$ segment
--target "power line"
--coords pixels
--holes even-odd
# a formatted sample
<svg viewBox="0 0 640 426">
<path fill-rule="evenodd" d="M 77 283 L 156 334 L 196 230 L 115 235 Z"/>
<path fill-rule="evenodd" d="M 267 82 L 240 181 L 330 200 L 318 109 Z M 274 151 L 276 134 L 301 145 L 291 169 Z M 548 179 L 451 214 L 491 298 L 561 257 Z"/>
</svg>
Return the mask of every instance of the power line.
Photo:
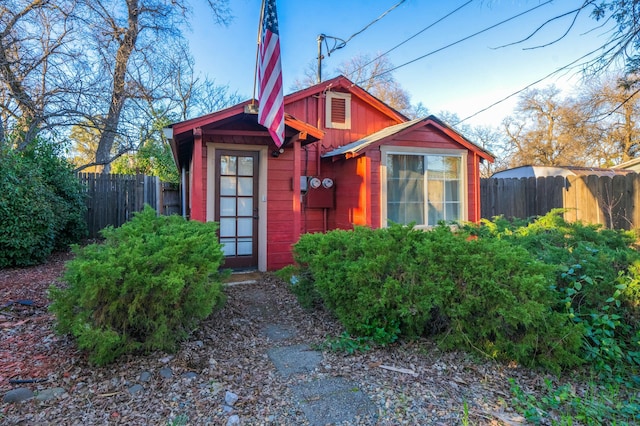
<svg viewBox="0 0 640 426">
<path fill-rule="evenodd" d="M 573 61 L 559 68 L 543 77 L 515 92 L 470 115 L 461 120 L 454 125 L 457 125 L 486 111 L 503 102 L 521 93 L 535 85 L 556 74 L 569 69 L 577 63 L 599 51 L 602 51 L 601 56 L 606 56 L 616 49 L 617 38 L 613 38 L 599 47 L 587 53 Z M 630 100 L 632 97 L 640 91 L 640 89 L 633 94 L 614 109 L 607 114 L 604 118 L 608 117 Z M 583 63 L 582 65 L 594 64 L 593 60 L 592 60 Z"/>
<path fill-rule="evenodd" d="M 590 56 L 596 52 L 604 48 L 607 44 L 591 51 L 569 63 L 555 70 L 541 78 L 531 83 L 520 89 L 501 99 L 478 111 L 472 114 L 457 122 L 455 125 L 458 125 L 465 121 L 478 115 L 517 95 L 545 80 L 556 74 L 569 69 L 571 67 L 578 62 Z"/>
<path fill-rule="evenodd" d="M 387 55 L 394 50 L 403 45 L 437 24 L 441 22 L 460 10 L 468 5 L 475 0 L 470 0 L 455 9 L 434 22 L 429 25 L 410 37 L 381 54 L 367 63 L 358 68 L 349 74 L 349 76 L 356 74 L 359 71 L 363 69 L 377 60 Z"/>
<path fill-rule="evenodd" d="M 606 113 L 599 114 L 599 118 L 595 118 L 594 120 L 587 120 L 588 122 L 595 123 L 603 120 L 609 117 L 622 107 L 633 99 L 636 94 L 640 93 L 640 89 L 637 89 L 630 95 L 619 104 L 618 106 Z"/>
<path fill-rule="evenodd" d="M 441 51 L 449 48 L 460 43 L 497 27 L 520 17 L 529 13 L 541 7 L 553 2 L 553 0 L 547 0 L 547 1 L 531 8 L 527 10 L 490 26 L 463 38 L 428 53 L 412 60 L 404 63 L 400 65 L 381 72 L 380 73 L 369 77 L 369 79 L 376 78 L 418 61 Z M 354 83 L 359 85 L 367 80 L 365 80 Z"/>
<path fill-rule="evenodd" d="M 363 32 L 375 23 L 380 20 L 389 13 L 396 8 L 402 4 L 406 0 L 400 0 L 399 2 L 386 11 L 381 15 L 377 18 L 364 27 L 364 28 L 357 32 L 351 35 L 345 42 L 345 44 L 347 43 L 356 36 L 362 33 Z"/>
<path fill-rule="evenodd" d="M 402 4 L 406 0 L 400 0 L 399 2 L 390 8 L 378 17 L 369 23 L 364 27 L 360 30 L 356 32 L 349 37 L 345 40 L 335 37 L 322 34 L 318 36 L 325 40 L 329 38 L 334 40 L 334 45 L 330 50 L 327 43 L 327 50 L 327 54 L 328 56 L 336 50 L 340 49 L 346 46 L 347 43 L 360 34 L 366 30 L 374 24 L 380 20 L 393 10 Z"/>
<path fill-rule="evenodd" d="M 317 39 L 318 41 L 318 54 L 317 58 L 318 62 L 317 67 L 317 80 L 318 82 L 322 81 L 322 60 L 324 57 L 322 53 L 322 42 L 324 41 L 326 46 L 327 56 L 328 56 L 336 50 L 343 48 L 352 39 L 366 30 L 404 2 L 406 0 L 401 0 L 377 18 L 372 21 L 363 28 L 350 36 L 346 41 L 339 38 L 323 34 L 319 34 Z M 329 48 L 327 39 L 332 39 L 334 43 L 333 47 Z"/>
</svg>

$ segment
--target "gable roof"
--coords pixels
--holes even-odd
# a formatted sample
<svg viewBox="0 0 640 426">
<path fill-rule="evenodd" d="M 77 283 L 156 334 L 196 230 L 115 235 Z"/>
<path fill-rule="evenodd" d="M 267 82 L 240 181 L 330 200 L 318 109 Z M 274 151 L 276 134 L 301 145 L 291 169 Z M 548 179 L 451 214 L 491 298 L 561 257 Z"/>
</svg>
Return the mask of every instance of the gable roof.
<svg viewBox="0 0 640 426">
<path fill-rule="evenodd" d="M 396 121 L 404 122 L 409 119 L 398 111 L 391 107 L 356 84 L 343 75 L 338 76 L 290 94 L 285 96 L 285 105 L 312 96 L 322 94 L 329 91 L 346 91 L 359 98 L 374 108 Z"/>
<path fill-rule="evenodd" d="M 172 135 L 170 142 L 175 161 L 178 166 L 187 159 L 193 142 L 195 129 L 200 128 L 214 132 L 225 132 L 224 127 L 234 124 L 244 130 L 237 130 L 240 134 L 270 138 L 268 131 L 261 125 L 257 124 L 257 106 L 253 100 L 248 100 L 231 107 L 188 120 L 171 124 L 167 128 L 171 129 Z M 285 140 L 293 135 L 291 129 L 300 134 L 306 143 L 314 142 L 324 137 L 323 131 L 308 123 L 299 120 L 286 112 L 284 117 L 285 125 Z"/>
<path fill-rule="evenodd" d="M 398 121 L 406 121 L 407 117 L 389 106 L 365 90 L 361 88 L 344 76 L 340 75 L 332 79 L 324 81 L 309 87 L 287 95 L 284 98 L 284 104 L 286 105 L 311 96 L 324 93 L 328 91 L 335 90 L 347 91 L 358 97 L 386 115 Z M 247 108 L 258 102 L 254 100 L 247 100 L 227 108 L 194 118 L 174 123 L 167 127 L 174 128 L 174 137 L 185 131 L 195 128 L 211 124 L 246 112 Z M 290 125 L 297 130 L 303 130 L 297 127 L 302 127 L 311 130 L 311 128 L 315 129 L 315 134 L 320 138 L 325 134 L 320 130 L 307 123 L 303 126 L 295 123 L 304 123 L 291 115 L 285 114 L 285 124 Z"/>
<path fill-rule="evenodd" d="M 247 100 L 230 107 L 194 118 L 171 124 L 167 128 L 172 130 L 171 145 L 173 154 L 178 166 L 187 159 L 193 143 L 195 129 L 200 128 L 204 131 L 231 132 L 231 130 L 221 130 L 225 127 L 228 129 L 234 125 L 241 127 L 243 135 L 269 137 L 267 129 L 257 123 L 257 104 L 255 100 Z M 302 99 L 323 94 L 329 91 L 348 92 L 382 113 L 396 122 L 405 122 L 408 118 L 389 106 L 345 77 L 341 75 L 290 94 L 284 97 L 285 106 Z M 294 130 L 303 135 L 307 144 L 323 138 L 325 133 L 320 129 L 285 112 L 285 128 Z M 292 133 L 289 129 L 289 138 Z"/>
<path fill-rule="evenodd" d="M 374 145 L 380 145 L 388 139 L 410 131 L 414 129 L 428 125 L 434 126 L 445 133 L 454 140 L 467 149 L 478 153 L 480 157 L 492 162 L 494 161 L 494 156 L 488 151 L 480 147 L 467 139 L 459 133 L 431 114 L 427 117 L 411 120 L 392 126 L 386 128 L 353 142 L 328 152 L 322 155 L 323 158 L 333 157 L 343 155 L 347 158 L 351 158 L 358 155 L 367 148 Z"/>
</svg>

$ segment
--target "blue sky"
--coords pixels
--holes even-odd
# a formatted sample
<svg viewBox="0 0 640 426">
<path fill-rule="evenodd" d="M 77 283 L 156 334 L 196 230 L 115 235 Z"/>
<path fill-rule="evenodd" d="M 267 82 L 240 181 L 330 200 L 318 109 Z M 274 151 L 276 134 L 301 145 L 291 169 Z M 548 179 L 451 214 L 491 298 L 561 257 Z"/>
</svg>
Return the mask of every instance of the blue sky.
<svg viewBox="0 0 640 426">
<path fill-rule="evenodd" d="M 391 52 L 387 57 L 396 66 L 400 66 L 392 75 L 410 95 L 413 104 L 421 102 L 434 114 L 444 110 L 465 118 L 516 92 L 604 44 L 610 34 L 586 13 L 581 14 L 569 34 L 549 47 L 526 49 L 547 44 L 562 36 L 570 25 L 572 18 L 568 17 L 554 21 L 525 42 L 502 48 L 497 47 L 529 37 L 545 21 L 579 7 L 583 0 L 476 0 Z M 399 0 L 277 0 L 285 93 L 290 93 L 293 82 L 304 77 L 305 70 L 317 59 L 317 35 L 324 34 L 346 40 L 399 2 Z M 196 6 L 192 29 L 188 36 L 198 72 L 205 74 L 247 98 L 252 97 L 260 0 L 230 0 L 234 20 L 226 27 L 215 25 L 203 5 Z M 323 76 L 329 78 L 340 64 L 360 54 L 375 56 L 393 48 L 464 4 L 468 0 L 405 0 L 401 5 L 325 59 L 327 70 Z M 516 97 L 468 120 L 471 125 L 497 125 L 503 117 L 511 113 L 517 101 Z M 542 81 L 537 87 L 555 84 L 569 94 L 582 75 L 576 69 Z M 536 6 L 540 6 L 534 11 L 435 53 L 433 52 Z M 425 55 L 411 64 L 402 65 Z"/>
</svg>

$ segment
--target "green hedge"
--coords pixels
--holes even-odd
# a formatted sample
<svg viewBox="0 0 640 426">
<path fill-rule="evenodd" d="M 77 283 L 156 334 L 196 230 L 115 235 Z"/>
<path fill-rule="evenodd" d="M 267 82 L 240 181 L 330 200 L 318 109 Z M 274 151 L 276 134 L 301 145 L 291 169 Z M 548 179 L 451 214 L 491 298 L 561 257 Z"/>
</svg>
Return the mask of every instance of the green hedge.
<svg viewBox="0 0 640 426">
<path fill-rule="evenodd" d="M 296 266 L 292 289 L 306 305 L 324 304 L 344 325 L 348 333 L 382 344 L 393 342 L 399 337 L 434 336 L 443 348 L 466 348 L 500 360 L 514 360 L 526 366 L 541 365 L 555 371 L 587 362 L 607 372 L 630 367 L 636 369 L 640 362 L 640 256 L 634 246 L 636 235 L 632 232 L 608 230 L 598 226 L 564 222 L 559 210 L 529 222 L 510 222 L 500 218 L 477 225 L 463 225 L 454 232 L 447 226 L 439 226 L 428 232 L 414 230 L 410 227 L 397 225 L 384 229 L 356 228 L 352 231 L 337 230 L 322 234 L 305 234 L 294 247 Z"/>
<path fill-rule="evenodd" d="M 197 325 L 198 321 L 206 317 L 223 303 L 222 276 L 218 272 L 223 260 L 221 247 L 217 240 L 217 224 L 187 221 L 178 216 L 157 216 L 154 210 L 148 206 L 141 212 L 136 214 L 131 221 L 116 229 L 109 227 L 102 231 L 104 243 L 74 248 L 75 258 L 67 264 L 64 279 L 69 286 L 65 288 L 50 287 L 50 295 L 52 300 L 51 309 L 57 317 L 57 330 L 62 333 L 70 333 L 76 337 L 80 348 L 89 351 L 90 360 L 98 364 L 106 364 L 124 354 L 157 350 L 174 351 L 178 345 Z"/>
<path fill-rule="evenodd" d="M 500 240 L 469 240 L 466 234 L 456 234 L 444 225 L 429 232 L 417 231 L 405 226 L 394 225 L 385 229 L 356 228 L 352 231 L 332 231 L 325 234 L 305 234 L 294 248 L 295 259 L 305 280 L 295 285 L 314 291 L 353 335 L 370 337 L 376 343 L 389 343 L 401 336 L 411 338 L 427 335 L 436 335 L 443 346 L 479 350 L 497 359 L 514 360 L 526 365 L 540 364 L 555 368 L 576 365 L 582 360 L 577 356 L 583 331 L 564 314 L 554 311 L 555 293 L 549 284 L 553 269 L 529 255 L 526 250 Z"/>
<path fill-rule="evenodd" d="M 86 236 L 87 230 L 83 215 L 86 209 L 81 186 L 70 165 L 58 155 L 55 147 L 45 141 L 39 141 L 19 152 L 4 147 L 0 152 L 0 268 L 15 266 L 27 266 L 44 262 L 54 250 L 67 248 L 71 244 L 76 243 Z"/>
<path fill-rule="evenodd" d="M 560 305 L 557 310 L 568 315 L 573 321 L 584 329 L 583 349 L 581 355 L 585 360 L 609 372 L 615 368 L 637 367 L 640 363 L 640 255 L 635 248 L 637 233 L 630 231 L 605 229 L 601 226 L 576 222 L 568 223 L 563 218 L 561 208 L 527 223 L 512 223 L 500 217 L 484 221 L 478 225 L 466 225 L 465 230 L 484 239 L 502 240 L 524 248 L 535 258 L 553 268 L 554 274 L 551 284 L 555 290 Z"/>
</svg>

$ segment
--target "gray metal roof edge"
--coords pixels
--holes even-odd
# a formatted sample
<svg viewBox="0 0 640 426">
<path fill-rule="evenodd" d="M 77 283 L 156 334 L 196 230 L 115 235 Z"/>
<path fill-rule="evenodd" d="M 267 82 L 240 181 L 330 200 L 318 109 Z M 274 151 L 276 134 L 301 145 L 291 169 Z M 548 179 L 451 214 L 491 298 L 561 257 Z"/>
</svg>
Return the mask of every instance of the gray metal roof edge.
<svg viewBox="0 0 640 426">
<path fill-rule="evenodd" d="M 349 153 L 356 153 L 370 145 L 380 140 L 413 126 L 418 123 L 426 120 L 426 118 L 419 118 L 391 126 L 390 126 L 373 133 L 355 141 L 321 155 L 322 158 L 326 158 Z"/>
</svg>

